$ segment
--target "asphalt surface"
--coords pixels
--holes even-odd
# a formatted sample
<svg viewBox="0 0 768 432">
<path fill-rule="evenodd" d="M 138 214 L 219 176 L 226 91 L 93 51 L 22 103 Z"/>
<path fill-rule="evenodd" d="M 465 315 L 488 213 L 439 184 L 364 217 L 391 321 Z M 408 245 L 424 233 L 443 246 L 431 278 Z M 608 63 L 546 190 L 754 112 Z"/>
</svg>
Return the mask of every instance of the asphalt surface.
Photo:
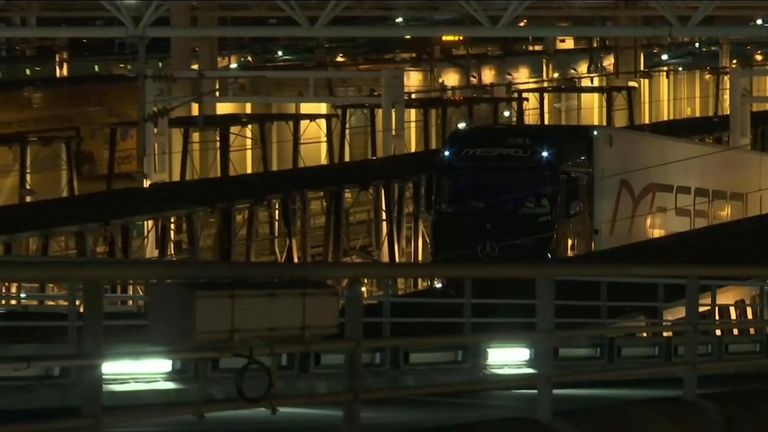
<svg viewBox="0 0 768 432">
<path fill-rule="evenodd" d="M 529 417 L 535 412 L 536 392 L 528 390 L 500 391 L 392 399 L 364 403 L 362 411 L 362 430 L 374 432 L 393 431 L 411 431 L 433 427 L 513 417 Z M 320 406 L 303 408 L 291 407 L 281 408 L 275 416 L 265 410 L 253 410 L 226 412 L 208 415 L 203 421 L 188 417 L 171 418 L 142 423 L 134 423 L 108 430 L 115 432 L 145 432 L 208 431 L 212 432 L 249 431 L 269 432 L 273 431 L 290 432 L 308 431 L 320 432 L 341 430 L 343 422 L 342 409 L 337 406 Z M 655 388 L 618 387 L 562 389 L 555 390 L 555 404 L 558 409 L 574 410 L 589 407 L 601 406 L 632 400 L 679 396 L 679 387 L 663 385 Z"/>
</svg>

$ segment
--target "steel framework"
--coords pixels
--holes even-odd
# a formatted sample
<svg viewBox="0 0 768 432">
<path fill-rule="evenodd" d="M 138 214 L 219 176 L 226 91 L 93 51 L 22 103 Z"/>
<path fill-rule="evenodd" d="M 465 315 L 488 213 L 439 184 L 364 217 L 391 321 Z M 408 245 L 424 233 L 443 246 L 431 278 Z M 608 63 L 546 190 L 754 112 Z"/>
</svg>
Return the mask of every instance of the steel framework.
<svg viewBox="0 0 768 432">
<path fill-rule="evenodd" d="M 157 37 L 310 38 L 376 37 L 380 38 L 433 37 L 450 34 L 472 37 L 547 37 L 570 36 L 595 37 L 765 37 L 766 29 L 760 25 L 751 25 L 763 14 L 768 14 L 768 6 L 762 1 L 453 1 L 446 2 L 346 1 L 290 2 L 286 1 L 210 1 L 196 2 L 194 13 L 200 16 L 211 15 L 222 20 L 234 20 L 248 24 L 181 28 L 164 25 L 176 2 L 166 1 L 98 1 L 9 1 L 0 3 L 0 15 L 9 21 L 0 30 L 0 38 L 153 38 Z M 110 19 L 100 26 L 76 24 L 79 19 Z M 46 19 L 57 16 L 59 23 L 41 25 L 37 19 Z"/>
</svg>

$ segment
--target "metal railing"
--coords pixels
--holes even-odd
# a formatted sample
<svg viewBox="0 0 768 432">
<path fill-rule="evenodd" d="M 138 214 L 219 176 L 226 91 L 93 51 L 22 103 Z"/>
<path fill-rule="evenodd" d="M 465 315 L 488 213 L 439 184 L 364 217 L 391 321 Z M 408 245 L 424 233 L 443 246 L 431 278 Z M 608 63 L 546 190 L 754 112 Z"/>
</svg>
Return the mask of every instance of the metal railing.
<svg viewBox="0 0 768 432">
<path fill-rule="evenodd" d="M 331 280 L 346 286 L 342 300 L 343 336 L 335 339 L 265 342 L 262 338 L 209 349 L 164 352 L 162 356 L 183 361 L 206 362 L 244 352 L 266 358 L 283 355 L 315 360 L 297 361 L 287 369 L 274 364 L 272 372 L 289 381 L 285 374 L 307 378 L 307 374 L 343 368 L 346 390 L 305 394 L 278 391 L 258 403 L 230 400 L 201 399 L 196 402 L 159 407 L 144 412 L 142 418 L 278 405 L 335 402 L 345 404 L 345 427 L 349 430 L 360 429 L 360 400 L 407 395 L 534 387 L 538 392 L 536 416 L 545 421 L 552 420 L 553 386 L 596 380 L 613 380 L 682 376 L 683 395 L 695 397 L 698 376 L 736 370 L 753 371 L 766 365 L 766 289 L 762 282 L 768 270 L 759 266 L 585 265 L 505 264 L 280 264 L 82 260 L 2 259 L 0 269 L 5 279 L 21 282 L 57 281 L 83 288 L 79 343 L 83 349 L 74 359 L 43 355 L 0 361 L 0 369 L 61 366 L 91 371 L 78 381 L 92 397 L 82 404 L 86 417 L 77 421 L 90 427 L 124 422 L 134 410 L 124 407 L 105 415 L 101 407 L 101 376 L 98 368 L 115 346 L 104 346 L 104 300 L 104 285 L 117 282 L 198 281 L 222 280 L 251 281 L 304 278 L 311 280 Z M 391 282 L 402 279 L 455 279 L 455 292 L 435 298 L 363 295 L 363 280 L 375 279 Z M 441 367 L 467 371 L 487 371 L 482 379 L 471 375 L 464 380 L 421 382 L 417 385 L 376 386 L 364 378 L 378 370 L 410 371 L 427 377 L 437 358 Z M 499 345 L 529 348 L 531 360 L 502 366 L 533 368 L 520 375 L 487 375 L 497 367 L 488 363 L 488 349 Z M 749 288 L 749 304 L 738 306 L 741 312 L 724 317 L 722 310 L 736 308 L 732 299 L 718 301 L 718 288 L 736 284 Z M 593 297 L 571 298 L 568 285 L 593 283 Z M 43 430 L 53 424 L 13 425 L 0 430 Z M 526 295 L 509 297 L 510 286 L 527 283 Z M 422 326 L 438 323 L 444 332 L 430 333 Z M 653 299 L 632 297 L 638 290 L 653 294 Z M 664 316 L 672 308 L 682 308 L 683 316 Z M 562 308 L 580 308 L 585 316 L 576 316 Z M 639 320 L 636 311 L 650 310 Z M 502 284 L 487 289 L 483 282 Z M 496 311 L 483 311 L 488 306 L 498 307 Z M 449 281 L 442 290 L 453 289 Z M 315 381 L 323 374 L 312 374 Z"/>
</svg>

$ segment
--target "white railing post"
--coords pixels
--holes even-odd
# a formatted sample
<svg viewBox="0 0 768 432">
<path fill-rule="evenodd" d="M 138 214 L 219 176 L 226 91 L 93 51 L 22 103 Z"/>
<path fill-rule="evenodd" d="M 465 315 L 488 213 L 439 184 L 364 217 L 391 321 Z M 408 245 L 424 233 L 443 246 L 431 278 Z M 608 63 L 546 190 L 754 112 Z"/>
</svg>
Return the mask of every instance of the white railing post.
<svg viewBox="0 0 768 432">
<path fill-rule="evenodd" d="M 360 430 L 361 410 L 359 394 L 362 375 L 362 350 L 361 345 L 363 334 L 363 309 L 362 284 L 360 280 L 351 280 L 346 293 L 344 330 L 345 328 L 345 338 L 354 341 L 354 347 L 346 354 L 345 363 L 345 369 L 348 389 L 353 393 L 353 397 L 345 403 L 343 415 L 343 431 L 348 432 L 356 432 Z"/>
<path fill-rule="evenodd" d="M 690 328 L 685 333 L 684 341 L 685 353 L 685 360 L 690 369 L 683 373 L 683 395 L 685 398 L 692 399 L 696 397 L 698 382 L 698 375 L 696 371 L 696 364 L 698 357 L 698 334 L 700 283 L 698 278 L 692 277 L 686 282 L 685 303 L 685 311 L 686 323 Z"/>
<path fill-rule="evenodd" d="M 534 356 L 537 373 L 537 393 L 536 416 L 540 421 L 548 423 L 552 421 L 553 407 L 553 384 L 552 375 L 554 359 L 554 346 L 552 336 L 554 329 L 554 316 L 555 282 L 552 278 L 538 277 L 535 285 L 536 295 L 536 330 L 537 334 L 534 350 Z"/>
</svg>

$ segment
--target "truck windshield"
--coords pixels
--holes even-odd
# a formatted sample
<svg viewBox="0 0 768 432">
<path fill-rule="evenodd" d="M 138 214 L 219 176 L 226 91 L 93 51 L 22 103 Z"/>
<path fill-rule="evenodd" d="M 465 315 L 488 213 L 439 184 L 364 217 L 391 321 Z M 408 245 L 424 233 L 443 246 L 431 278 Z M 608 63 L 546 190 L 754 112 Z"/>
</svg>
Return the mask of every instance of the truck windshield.
<svg viewBox="0 0 768 432">
<path fill-rule="evenodd" d="M 484 212 L 489 211 L 519 214 L 542 215 L 551 215 L 555 201 L 553 182 L 548 173 L 537 170 L 524 170 L 473 168 L 475 169 L 457 169 L 444 171 L 438 179 L 437 205 L 439 210 L 451 212 Z"/>
</svg>

